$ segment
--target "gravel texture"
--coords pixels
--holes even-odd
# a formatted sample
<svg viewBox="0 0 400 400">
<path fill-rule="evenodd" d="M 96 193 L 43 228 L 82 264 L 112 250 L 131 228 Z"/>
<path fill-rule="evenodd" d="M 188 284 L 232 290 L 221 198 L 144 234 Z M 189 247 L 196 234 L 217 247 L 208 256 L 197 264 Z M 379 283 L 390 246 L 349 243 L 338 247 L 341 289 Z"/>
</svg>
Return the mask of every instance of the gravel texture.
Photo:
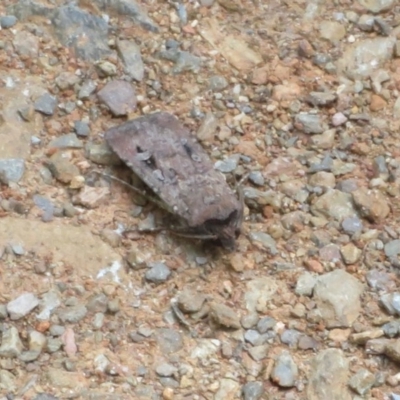
<svg viewBox="0 0 400 400">
<path fill-rule="evenodd" d="M 0 4 L 0 399 L 84 399 L 245 400 L 400 399 L 400 298 L 398 275 L 400 264 L 400 17 L 400 6 L 396 0 L 320 1 L 203 0 L 175 2 L 120 0 L 67 1 L 3 0 Z M 180 237 L 167 230 L 177 222 L 121 181 L 143 188 L 142 184 L 105 144 L 103 134 L 109 128 L 129 119 L 160 110 L 175 114 L 200 141 L 220 172 L 244 195 L 244 219 L 236 250 L 230 253 L 207 242 Z"/>
</svg>

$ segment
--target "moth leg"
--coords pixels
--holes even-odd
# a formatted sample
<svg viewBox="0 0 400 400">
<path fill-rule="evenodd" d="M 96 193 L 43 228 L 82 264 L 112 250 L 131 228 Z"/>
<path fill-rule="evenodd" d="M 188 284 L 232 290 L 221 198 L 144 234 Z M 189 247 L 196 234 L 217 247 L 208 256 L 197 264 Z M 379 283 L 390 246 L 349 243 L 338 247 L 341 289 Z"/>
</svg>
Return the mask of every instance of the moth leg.
<svg viewBox="0 0 400 400">
<path fill-rule="evenodd" d="M 128 183 L 123 180 L 109 174 L 96 170 L 92 171 L 100 175 L 107 177 L 120 183 L 127 187 L 136 193 L 142 196 L 154 204 L 170 213 L 172 213 L 172 212 L 165 203 L 158 199 L 150 195 L 147 191 L 143 190 L 140 189 Z"/>
</svg>

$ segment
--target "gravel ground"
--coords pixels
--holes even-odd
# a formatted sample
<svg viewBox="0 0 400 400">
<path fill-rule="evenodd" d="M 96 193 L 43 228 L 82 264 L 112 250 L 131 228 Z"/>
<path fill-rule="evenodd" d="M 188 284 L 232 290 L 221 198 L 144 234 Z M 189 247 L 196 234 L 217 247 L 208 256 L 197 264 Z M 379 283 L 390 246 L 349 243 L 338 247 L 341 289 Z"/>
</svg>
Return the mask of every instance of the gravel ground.
<svg viewBox="0 0 400 400">
<path fill-rule="evenodd" d="M 164 1 L 104 0 L 2 0 L 0 6 L 0 334 L 0 399 L 170 399 L 201 400 L 258 399 L 313 400 L 400 399 L 400 293 L 397 289 L 400 248 L 400 138 L 400 6 L 396 0 L 321 1 L 235 0 Z M 249 174 L 244 184 L 245 217 L 236 252 L 229 252 L 206 242 L 179 238 L 166 231 L 150 234 L 140 231 L 159 226 L 163 216 L 159 209 L 118 182 L 99 172 L 141 185 L 104 142 L 104 131 L 123 122 L 159 110 L 173 113 L 193 132 L 230 184 Z"/>
</svg>

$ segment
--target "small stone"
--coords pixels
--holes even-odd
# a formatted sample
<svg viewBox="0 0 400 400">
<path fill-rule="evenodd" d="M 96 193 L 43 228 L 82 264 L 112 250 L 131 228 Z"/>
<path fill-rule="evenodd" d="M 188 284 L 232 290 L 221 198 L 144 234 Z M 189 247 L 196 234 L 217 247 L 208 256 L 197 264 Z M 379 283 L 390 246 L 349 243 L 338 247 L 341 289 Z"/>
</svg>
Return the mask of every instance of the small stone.
<svg viewBox="0 0 400 400">
<path fill-rule="evenodd" d="M 213 140 L 219 123 L 218 118 L 211 112 L 207 112 L 197 132 L 197 138 L 201 141 Z"/>
<path fill-rule="evenodd" d="M 254 361 L 260 361 L 266 358 L 268 354 L 269 348 L 270 346 L 267 344 L 261 344 L 263 345 L 259 345 L 249 348 L 248 351 L 249 354 Z"/>
<path fill-rule="evenodd" d="M 24 174 L 25 168 L 25 161 L 22 159 L 0 159 L 0 179 L 1 183 L 5 184 L 9 184 L 9 182 L 19 182 Z"/>
<path fill-rule="evenodd" d="M 73 203 L 78 204 L 90 209 L 97 208 L 106 201 L 107 201 L 110 195 L 110 189 L 107 187 L 96 187 L 84 186 L 82 190 L 73 198 Z"/>
<path fill-rule="evenodd" d="M 61 309 L 58 311 L 58 315 L 60 319 L 63 323 L 76 323 L 83 319 L 86 316 L 87 312 L 87 308 L 83 305 L 75 305 L 77 306 L 66 307 L 68 308 Z"/>
<path fill-rule="evenodd" d="M 115 230 L 109 229 L 105 229 L 101 232 L 101 236 L 105 242 L 107 242 L 111 247 L 116 248 L 121 244 L 121 235 L 117 232 Z"/>
<path fill-rule="evenodd" d="M 298 374 L 298 368 L 289 352 L 283 351 L 278 357 L 275 362 L 273 369 L 271 373 L 271 380 L 281 387 L 292 387 L 295 385 Z"/>
<path fill-rule="evenodd" d="M 264 249 L 268 250 L 271 255 L 275 255 L 279 252 L 278 251 L 276 247 L 276 243 L 274 239 L 268 234 L 263 232 L 250 232 L 249 237 L 251 242 Z"/>
<path fill-rule="evenodd" d="M 38 298 L 32 293 L 23 293 L 18 297 L 7 304 L 7 310 L 10 316 L 10 320 L 17 320 L 22 318 L 31 312 L 34 308 L 38 306 L 39 302 Z"/>
<path fill-rule="evenodd" d="M 257 324 L 257 329 L 261 334 L 265 333 L 270 330 L 274 329 L 277 323 L 277 322 L 274 318 L 270 317 L 264 317 L 260 319 Z"/>
<path fill-rule="evenodd" d="M 380 301 L 382 305 L 386 310 L 389 314 L 393 315 L 395 314 L 400 315 L 400 292 L 394 292 L 390 293 L 385 293 L 381 295 L 380 300 Z"/>
<path fill-rule="evenodd" d="M 145 277 L 148 281 L 156 283 L 160 283 L 164 282 L 168 279 L 171 274 L 170 270 L 164 263 L 160 262 L 156 262 L 149 265 L 150 269 L 146 272 Z"/>
<path fill-rule="evenodd" d="M 18 357 L 21 353 L 23 349 L 23 345 L 18 332 L 17 328 L 12 326 L 6 329 L 2 332 L 2 339 L 0 349 L 0 357 L 14 358 Z"/>
<path fill-rule="evenodd" d="M 365 8 L 369 11 L 373 12 L 374 13 L 379 13 L 390 10 L 393 6 L 395 4 L 395 0 L 373 0 L 375 1 L 367 0 L 359 0 L 359 3 Z"/>
<path fill-rule="evenodd" d="M 400 253 L 400 239 L 394 239 L 396 240 L 392 240 L 386 243 L 384 247 L 384 250 L 386 257 L 391 258 L 398 256 Z"/>
<path fill-rule="evenodd" d="M 325 126 L 322 120 L 320 115 L 314 114 L 301 113 L 296 115 L 295 120 L 295 126 L 306 133 L 313 134 L 320 134 L 324 132 Z"/>
<path fill-rule="evenodd" d="M 155 336 L 156 341 L 160 348 L 161 352 L 165 354 L 174 353 L 180 350 L 183 346 L 183 337 L 178 331 L 171 329 L 161 328 L 156 331 Z"/>
<path fill-rule="evenodd" d="M 144 75 L 144 66 L 141 55 L 140 48 L 135 42 L 128 40 L 117 40 L 117 50 L 120 57 L 124 66 L 125 72 L 138 82 L 142 82 Z"/>
<path fill-rule="evenodd" d="M 163 364 L 157 366 L 155 370 L 158 376 L 165 377 L 170 377 L 174 375 L 178 372 L 178 369 L 172 365 L 167 363 L 163 363 Z"/>
<path fill-rule="evenodd" d="M 339 112 L 337 113 L 335 113 L 332 117 L 332 125 L 336 127 L 342 125 L 347 122 L 347 118 L 343 113 Z"/>
<path fill-rule="evenodd" d="M 238 329 L 240 328 L 240 320 L 237 314 L 229 307 L 223 304 L 213 303 L 211 306 L 211 315 L 214 320 L 217 324 L 221 325 L 227 328 Z"/>
<path fill-rule="evenodd" d="M 379 111 L 383 109 L 387 106 L 387 103 L 381 96 L 374 94 L 371 95 L 370 106 L 370 110 L 374 112 L 377 111 Z"/>
<path fill-rule="evenodd" d="M 131 84 L 125 81 L 114 80 L 108 83 L 98 92 L 98 96 L 101 102 L 103 102 L 110 110 L 114 116 L 123 116 L 128 114 L 135 110 L 137 105 L 137 100 L 135 92 Z"/>
<path fill-rule="evenodd" d="M 41 353 L 45 347 L 47 342 L 46 337 L 45 335 L 37 331 L 31 331 L 29 334 L 29 350 L 34 352 Z"/>
<path fill-rule="evenodd" d="M 352 243 L 348 243 L 348 244 L 342 247 L 340 251 L 344 261 L 347 265 L 356 263 L 360 258 L 362 254 L 362 250 L 358 248 Z"/>
<path fill-rule="evenodd" d="M 295 293 L 301 296 L 311 296 L 312 294 L 317 281 L 317 279 L 314 275 L 309 272 L 303 272 L 299 277 L 296 284 Z"/>
<path fill-rule="evenodd" d="M 99 144 L 91 143 L 87 143 L 85 150 L 86 150 L 86 155 L 89 160 L 97 164 L 104 165 L 117 165 L 121 164 L 121 160 L 119 158 L 112 150 L 108 144 L 105 141 Z"/>
<path fill-rule="evenodd" d="M 83 144 L 82 143 L 77 137 L 75 134 L 72 133 L 70 134 L 63 135 L 54 139 L 49 143 L 49 147 L 52 148 L 62 148 L 60 149 L 69 148 L 83 148 Z"/>
<path fill-rule="evenodd" d="M 341 225 L 346 234 L 352 235 L 356 233 L 361 232 L 363 227 L 362 221 L 357 217 L 347 217 L 349 218 L 345 218 L 342 222 Z"/>
<path fill-rule="evenodd" d="M 80 171 L 75 165 L 70 162 L 69 155 L 65 153 L 57 152 L 51 156 L 48 162 L 48 167 L 53 175 L 56 179 L 63 183 L 69 183 L 75 176 L 80 175 Z"/>
<path fill-rule="evenodd" d="M 224 378 L 219 380 L 219 387 L 218 391 L 214 394 L 213 400 L 221 400 L 234 399 L 239 389 L 239 385 L 238 381 L 231 379 Z"/>
<path fill-rule="evenodd" d="M 336 94 L 332 92 L 310 92 L 309 96 L 307 97 L 307 101 L 313 105 L 316 106 L 325 106 L 333 103 L 336 99 Z"/>
<path fill-rule="evenodd" d="M 342 270 L 335 270 L 319 277 L 314 289 L 314 299 L 327 327 L 334 328 L 348 328 L 357 318 L 361 310 L 361 306 L 360 297 L 363 291 L 363 285 L 353 276 Z"/>
<path fill-rule="evenodd" d="M 98 72 L 101 77 L 108 77 L 115 76 L 117 73 L 117 68 L 115 64 L 109 61 L 103 60 L 96 63 L 96 68 Z"/>
<path fill-rule="evenodd" d="M 46 93 L 38 97 L 34 103 L 34 109 L 37 111 L 41 113 L 49 116 L 53 115 L 57 104 L 57 98 L 53 96 L 48 93 Z"/>
<path fill-rule="evenodd" d="M 354 202 L 359 209 L 361 214 L 365 217 L 375 222 L 380 222 L 388 216 L 390 212 L 390 207 L 386 198 L 379 190 L 370 190 L 366 188 L 360 188 L 353 192 L 352 191 L 352 195 Z"/>
<path fill-rule="evenodd" d="M 89 98 L 91 94 L 93 94 L 96 89 L 97 85 L 95 81 L 90 80 L 86 80 L 88 81 L 85 81 L 80 89 L 78 94 L 78 98 L 82 100 L 85 100 Z"/>
<path fill-rule="evenodd" d="M 244 385 L 243 386 L 242 390 L 243 398 L 245 400 L 259 400 L 264 393 L 264 391 L 262 382 L 256 382 L 248 382 Z"/>
<path fill-rule="evenodd" d="M 197 312 L 201 309 L 203 305 L 206 300 L 206 296 L 198 292 L 186 289 L 180 293 L 178 297 L 178 305 L 182 312 L 187 313 L 193 313 Z"/>
<path fill-rule="evenodd" d="M 0 18 L 0 24 L 1 28 L 6 29 L 10 28 L 16 24 L 18 20 L 17 19 L 15 16 L 11 15 L 6 15 L 1 17 Z"/>
<path fill-rule="evenodd" d="M 212 76 L 209 80 L 209 87 L 212 91 L 216 92 L 224 90 L 228 85 L 228 83 L 225 77 L 216 75 L 217 76 Z"/>
<path fill-rule="evenodd" d="M 81 137 L 88 137 L 90 133 L 90 129 L 89 124 L 83 121 L 75 121 L 74 124 L 74 129 L 77 135 Z"/>
<path fill-rule="evenodd" d="M 392 341 L 388 343 L 387 344 L 384 349 L 384 354 L 389 358 L 395 362 L 400 364 L 400 340 L 398 339 L 393 342 Z"/>
<path fill-rule="evenodd" d="M 224 160 L 219 160 L 215 163 L 214 168 L 224 173 L 228 173 L 232 172 L 237 168 L 239 160 L 239 157 L 235 155 L 229 157 Z"/>
<path fill-rule="evenodd" d="M 259 171 L 253 171 L 249 174 L 248 178 L 252 183 L 258 186 L 264 186 L 265 182 L 265 180 L 261 172 Z"/>
</svg>

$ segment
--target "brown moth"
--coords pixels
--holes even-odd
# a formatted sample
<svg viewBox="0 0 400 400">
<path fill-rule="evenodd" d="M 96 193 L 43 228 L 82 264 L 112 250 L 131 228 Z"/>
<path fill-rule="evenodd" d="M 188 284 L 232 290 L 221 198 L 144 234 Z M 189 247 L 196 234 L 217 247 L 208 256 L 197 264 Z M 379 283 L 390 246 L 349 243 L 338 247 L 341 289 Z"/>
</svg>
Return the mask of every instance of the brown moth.
<svg viewBox="0 0 400 400">
<path fill-rule="evenodd" d="M 218 240 L 225 248 L 232 250 L 235 246 L 235 239 L 239 236 L 243 213 L 242 203 L 228 185 L 222 173 L 215 170 L 212 162 L 203 148 L 190 133 L 173 115 L 165 112 L 157 112 L 128 121 L 105 132 L 105 138 L 112 149 L 135 173 L 165 204 L 168 211 L 183 220 L 185 224 L 184 230 L 174 232 L 179 235 L 204 239 Z"/>
</svg>

